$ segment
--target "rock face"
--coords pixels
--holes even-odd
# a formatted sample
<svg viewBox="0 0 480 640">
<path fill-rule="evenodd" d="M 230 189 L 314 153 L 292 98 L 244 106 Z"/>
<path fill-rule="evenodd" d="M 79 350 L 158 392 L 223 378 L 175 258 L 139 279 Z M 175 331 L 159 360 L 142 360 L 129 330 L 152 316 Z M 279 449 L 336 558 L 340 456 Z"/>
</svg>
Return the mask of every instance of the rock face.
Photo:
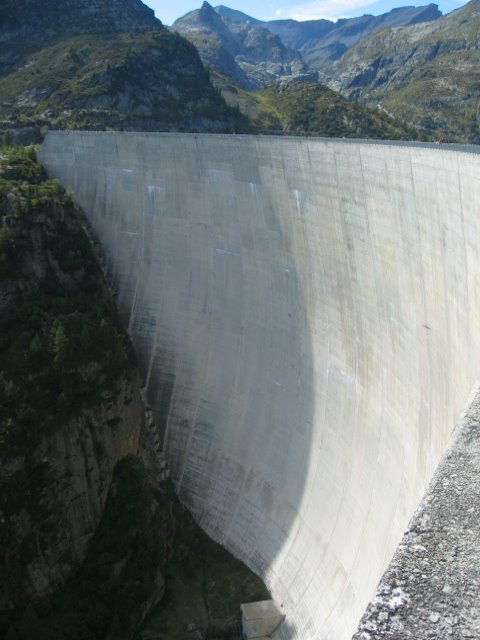
<svg viewBox="0 0 480 640">
<path fill-rule="evenodd" d="M 436 4 L 430 4 L 422 7 L 402 7 L 377 16 L 367 15 L 355 18 L 340 19 L 335 22 L 326 19 L 299 21 L 289 19 L 285 20 L 260 21 L 239 11 L 220 5 L 214 9 L 222 19 L 230 25 L 243 25 L 243 28 L 261 27 L 278 36 L 285 46 L 300 52 L 304 60 L 311 68 L 321 70 L 331 61 L 338 59 L 349 49 L 376 31 L 395 26 L 408 25 L 435 20 L 442 15 Z"/>
<path fill-rule="evenodd" d="M 81 226 L 86 223 L 58 184 L 48 180 L 42 170 L 25 153 L 0 154 L 0 205 L 3 215 L 0 222 L 0 546 L 0 636 L 3 631 L 3 614 L 50 595 L 68 579 L 84 560 L 88 546 L 101 520 L 116 465 L 127 456 L 143 457 L 147 467 L 163 471 L 150 413 L 145 409 L 132 350 L 121 327 L 90 244 Z"/>
<path fill-rule="evenodd" d="M 87 547 L 101 520 L 115 465 L 126 456 L 138 454 L 140 437 L 145 424 L 143 403 L 140 392 L 138 376 L 134 375 L 130 380 L 124 378 L 99 405 L 70 420 L 52 435 L 43 437 L 34 451 L 28 453 L 28 462 L 23 458 L 12 459 L 3 469 L 1 479 L 3 490 L 10 494 L 6 505 L 2 505 L 8 514 L 8 532 L 3 532 L 8 543 L 1 548 L 5 558 L 0 570 L 0 609 L 7 608 L 9 602 L 19 602 L 26 598 L 36 600 L 52 593 L 56 588 L 60 587 L 85 558 Z"/>
<path fill-rule="evenodd" d="M 430 133 L 435 132 L 443 137 L 476 143 L 480 140 L 478 124 L 478 80 L 480 16 L 480 1 L 473 0 L 465 6 L 435 21 L 383 30 L 371 35 L 321 72 L 321 79 L 332 88 L 351 98 L 356 98 L 371 104 L 381 104 L 386 110 L 414 124 Z"/>
<path fill-rule="evenodd" d="M 389 27 L 414 24 L 436 20 L 442 15 L 436 4 L 430 4 L 422 7 L 403 7 L 394 9 L 387 13 L 376 16 L 366 15 L 355 18 L 340 19 L 335 22 L 327 20 L 314 20 L 302 22 L 291 20 L 281 20 L 264 23 L 265 27 L 280 37 L 285 44 L 299 50 L 308 64 L 315 69 L 323 70 L 328 63 L 339 58 L 352 47 L 373 33 Z"/>
<path fill-rule="evenodd" d="M 11 129 L 17 131 L 20 122 L 24 127 L 47 125 L 57 127 L 105 128 L 155 130 L 232 130 L 235 117 L 214 89 L 194 47 L 178 35 L 170 33 L 140 0 L 104 0 L 73 2 L 22 0 L 15 3 L 9 0 L 0 7 L 0 80 L 2 84 L 0 103 L 0 118 L 12 122 Z"/>
<path fill-rule="evenodd" d="M 2 34 L 0 42 L 19 37 L 28 37 L 44 43 L 51 38 L 79 33 L 104 33 L 124 32 L 134 28 L 158 28 L 161 23 L 154 15 L 154 11 L 138 0 L 23 0 L 19 2 L 12 0 L 4 0 L 0 9 L 0 23 L 2 27 Z"/>
<path fill-rule="evenodd" d="M 204 63 L 228 75 L 244 87 L 258 88 L 271 83 L 280 77 L 296 77 L 309 72 L 299 52 L 284 45 L 279 37 L 273 34 L 254 20 L 250 22 L 237 19 L 236 12 L 225 14 L 218 13 L 205 1 L 200 9 L 190 12 L 173 24 L 172 28 L 193 43 L 197 48 Z"/>
</svg>

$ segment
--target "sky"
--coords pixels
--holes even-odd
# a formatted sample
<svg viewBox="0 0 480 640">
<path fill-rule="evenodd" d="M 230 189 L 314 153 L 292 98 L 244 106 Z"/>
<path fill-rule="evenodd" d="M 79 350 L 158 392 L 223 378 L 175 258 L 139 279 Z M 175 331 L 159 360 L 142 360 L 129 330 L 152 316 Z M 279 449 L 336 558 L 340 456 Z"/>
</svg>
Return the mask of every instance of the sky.
<svg viewBox="0 0 480 640">
<path fill-rule="evenodd" d="M 261 3 L 257 0 L 211 0 L 212 7 L 221 4 L 241 11 L 256 18 L 264 20 L 292 18 L 298 20 L 302 20 L 326 18 L 333 20 L 342 17 L 353 17 L 365 14 L 379 15 L 399 6 L 420 6 L 428 4 L 430 0 L 379 0 L 373 3 L 369 0 L 265 0 Z M 143 2 L 155 10 L 156 15 L 165 25 L 170 25 L 179 17 L 201 6 L 203 0 L 143 0 Z M 441 11 L 446 13 L 465 4 L 467 0 L 431 0 L 437 3 Z"/>
</svg>

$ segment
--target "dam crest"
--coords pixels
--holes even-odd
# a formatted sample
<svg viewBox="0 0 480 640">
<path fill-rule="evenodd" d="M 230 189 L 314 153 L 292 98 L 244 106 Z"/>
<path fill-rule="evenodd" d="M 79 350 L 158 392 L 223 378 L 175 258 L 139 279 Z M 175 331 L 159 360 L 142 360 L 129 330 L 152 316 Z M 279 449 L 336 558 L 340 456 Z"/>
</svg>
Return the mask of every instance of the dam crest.
<svg viewBox="0 0 480 640">
<path fill-rule="evenodd" d="M 136 348 L 148 398 L 162 431 L 164 447 L 179 496 L 205 531 L 262 576 L 288 615 L 277 636 L 283 640 L 345 640 L 351 637 L 447 446 L 452 431 L 477 380 L 480 351 L 480 156 L 468 148 L 321 139 L 181 134 L 49 132 L 39 155 L 48 172 L 72 190 L 102 245 L 119 309 Z"/>
</svg>

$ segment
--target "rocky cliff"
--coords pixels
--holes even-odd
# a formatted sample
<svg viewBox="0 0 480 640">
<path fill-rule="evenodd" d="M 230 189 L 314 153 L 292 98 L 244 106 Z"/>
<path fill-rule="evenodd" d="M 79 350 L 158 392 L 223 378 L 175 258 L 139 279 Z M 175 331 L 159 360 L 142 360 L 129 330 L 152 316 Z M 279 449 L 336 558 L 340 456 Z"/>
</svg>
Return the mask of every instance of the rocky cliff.
<svg viewBox="0 0 480 640">
<path fill-rule="evenodd" d="M 41 127 L 161 130 L 230 131 L 238 124 L 238 115 L 230 111 L 212 86 L 195 48 L 180 36 L 169 32 L 140 0 L 101 0 L 72 2 L 24 0 L 15 3 L 9 0 L 0 7 L 0 80 L 2 87 L 0 102 L 0 128 L 14 132 L 37 126 L 37 135 Z"/>
<path fill-rule="evenodd" d="M 234 14 L 217 13 L 211 5 L 204 1 L 201 8 L 191 12 L 179 19 L 172 25 L 172 29 L 186 38 L 196 46 L 204 63 L 228 75 L 242 86 L 248 88 L 259 88 L 272 83 L 280 77 L 291 78 L 307 74 L 308 70 L 299 52 L 285 46 L 279 37 L 269 31 L 255 21 L 238 21 Z"/>
<path fill-rule="evenodd" d="M 330 61 L 338 59 L 348 50 L 376 31 L 390 27 L 416 24 L 436 20 L 442 15 L 435 3 L 420 7 L 407 6 L 393 9 L 386 13 L 378 15 L 365 15 L 353 18 L 342 18 L 335 22 L 325 19 L 298 21 L 292 19 L 261 21 L 239 11 L 221 5 L 214 8 L 224 22 L 237 29 L 257 28 L 263 28 L 279 37 L 284 46 L 299 52 L 311 69 L 324 70 Z"/>
<path fill-rule="evenodd" d="M 83 562 L 101 521 L 119 462 L 133 456 L 155 470 L 157 485 L 164 467 L 142 396 L 133 351 L 118 319 L 85 231 L 84 220 L 56 181 L 49 180 L 25 150 L 4 150 L 0 155 L 0 306 L 0 544 L 0 630 L 5 636 L 11 625 L 31 604 L 41 602 L 63 587 Z M 136 624 L 159 599 L 153 588 L 137 606 Z M 165 552 L 162 561 L 152 563 L 156 569 L 166 561 Z M 155 514 L 159 505 L 149 504 L 149 510 Z"/>
<path fill-rule="evenodd" d="M 67 579 L 84 560 L 88 545 L 101 519 L 116 463 L 130 454 L 137 455 L 139 450 L 139 440 L 144 422 L 143 404 L 139 391 L 137 376 L 129 380 L 122 378 L 96 406 L 83 410 L 63 424 L 58 424 L 56 432 L 50 435 L 43 435 L 35 448 L 24 455 L 9 459 L 2 473 L 2 486 L 6 500 L 1 509 L 7 527 L 2 533 L 4 560 L 0 576 L 1 594 L 0 608 L 4 608 L 9 603 L 19 604 L 30 599 L 38 600 L 64 585 Z"/>
<path fill-rule="evenodd" d="M 29 38 L 23 43 L 25 50 L 33 45 L 32 40 L 44 44 L 49 40 L 77 33 L 105 33 L 126 32 L 133 28 L 158 28 L 161 23 L 155 17 L 153 11 L 139 0 L 23 0 L 19 2 L 12 0 L 4 0 L 0 9 L 0 24 L 2 28 L 2 43 L 16 41 L 20 38 Z"/>
<path fill-rule="evenodd" d="M 396 8 L 386 13 L 378 15 L 365 15 L 353 18 L 346 18 L 340 19 L 335 22 L 323 19 L 306 21 L 280 20 L 265 22 L 264 26 L 280 37 L 285 44 L 299 50 L 308 64 L 318 70 L 324 70 L 330 61 L 337 60 L 347 51 L 370 35 L 380 30 L 392 27 L 422 23 L 436 20 L 442 15 L 435 3 L 420 7 L 409 6 Z"/>
<path fill-rule="evenodd" d="M 368 104 L 381 104 L 384 109 L 414 124 L 423 131 L 454 141 L 479 143 L 480 139 L 478 120 L 478 66 L 480 59 L 480 0 L 473 0 L 463 7 L 435 21 L 408 26 L 385 29 L 372 35 L 358 44 L 324 71 L 321 77 L 329 86 L 351 98 L 356 98 Z"/>
</svg>

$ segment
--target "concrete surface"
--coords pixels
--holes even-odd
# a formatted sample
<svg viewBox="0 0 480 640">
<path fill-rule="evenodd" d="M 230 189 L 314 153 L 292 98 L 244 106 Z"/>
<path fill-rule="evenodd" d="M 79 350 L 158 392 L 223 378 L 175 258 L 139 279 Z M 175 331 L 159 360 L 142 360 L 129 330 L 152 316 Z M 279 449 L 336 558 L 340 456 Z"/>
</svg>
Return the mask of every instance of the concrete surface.
<svg viewBox="0 0 480 640">
<path fill-rule="evenodd" d="M 478 375 L 480 350 L 480 214 L 480 156 L 458 149 L 307 139 L 179 134 L 73 133 L 49 133 L 40 154 L 49 172 L 71 187 L 103 245 L 118 303 L 136 345 L 150 401 L 159 422 L 165 419 L 164 444 L 178 493 L 207 532 L 262 575 L 288 616 L 278 633 L 280 639 L 344 640 L 351 637 L 436 467 Z"/>
</svg>

